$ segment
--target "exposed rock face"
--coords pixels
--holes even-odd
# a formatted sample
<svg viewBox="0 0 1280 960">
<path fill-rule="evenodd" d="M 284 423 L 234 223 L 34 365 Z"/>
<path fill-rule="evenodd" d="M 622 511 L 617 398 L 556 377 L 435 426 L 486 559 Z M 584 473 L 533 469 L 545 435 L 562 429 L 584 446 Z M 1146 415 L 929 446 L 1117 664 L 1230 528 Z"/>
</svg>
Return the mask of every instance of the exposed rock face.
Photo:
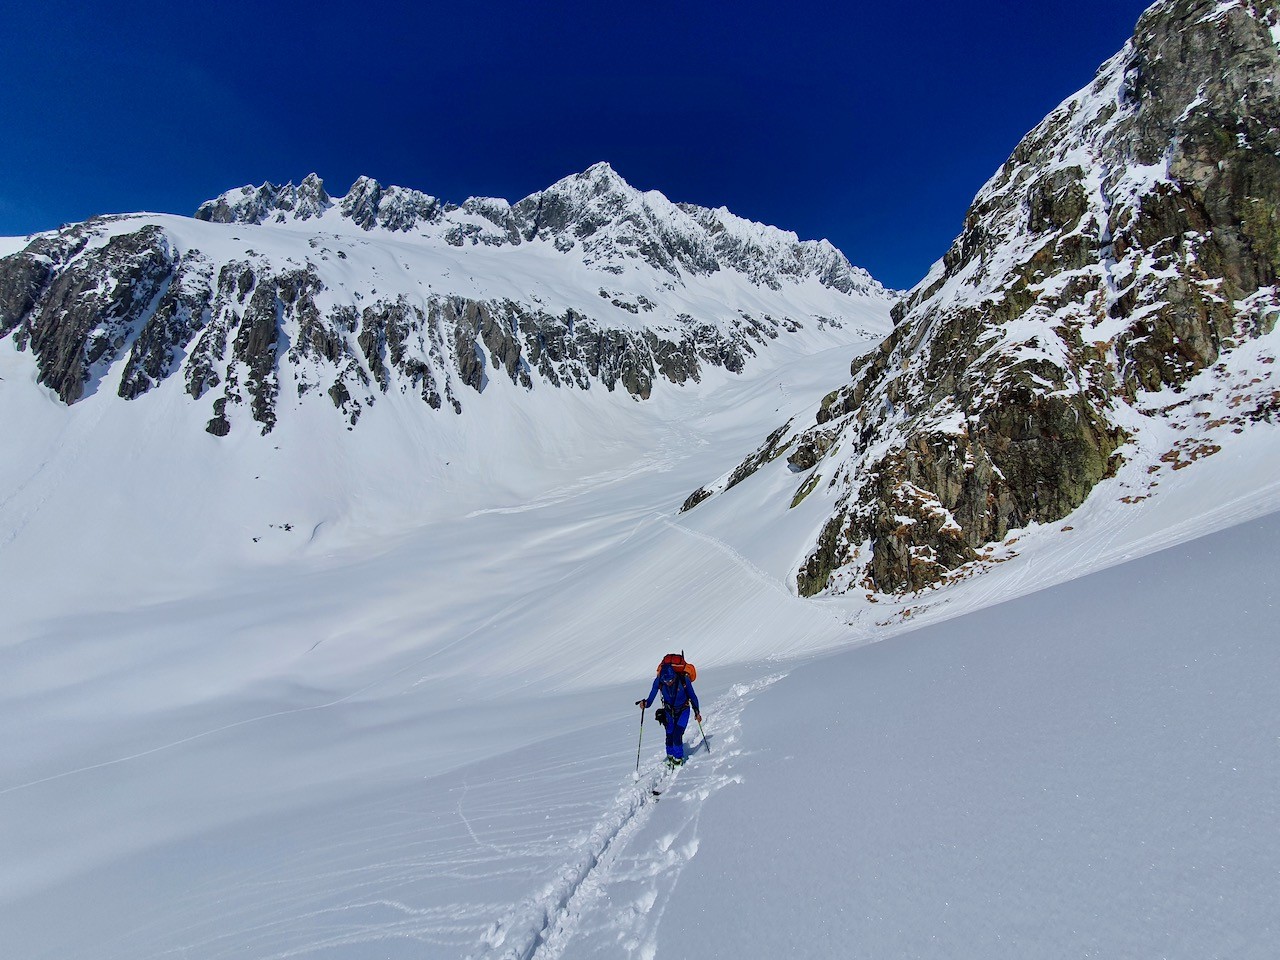
<svg viewBox="0 0 1280 960">
<path fill-rule="evenodd" d="M 827 396 L 813 423 L 773 436 L 743 467 L 783 455 L 802 480 L 796 504 L 817 487 L 831 507 L 796 578 L 802 595 L 864 587 L 896 592 L 928 586 L 1016 527 L 1059 519 L 1077 507 L 1119 463 L 1130 417 L 1118 405 L 1135 405 L 1144 391 L 1180 387 L 1234 346 L 1275 326 L 1280 252 L 1280 34 L 1276 0 L 1166 0 L 1143 14 L 1132 42 L 1102 68 L 1092 84 L 1048 115 L 974 199 L 961 234 L 935 269 L 894 309 L 895 329 L 879 350 L 853 363 L 851 382 Z M 697 503 L 728 487 L 724 479 L 689 498 Z"/>
<path fill-rule="evenodd" d="M 173 253 L 162 232 L 150 226 L 132 234 L 114 236 L 100 244 L 90 244 L 89 230 L 73 229 L 64 236 L 38 239 L 20 254 L 6 259 L 0 273 L 0 289 L 4 304 L 3 333 L 17 328 L 19 344 L 30 348 L 39 361 L 40 382 L 53 389 L 67 404 L 78 400 L 152 312 L 154 302 L 170 281 L 174 264 Z"/>
<path fill-rule="evenodd" d="M 438 199 L 417 191 L 393 186 L 385 189 L 370 177 L 360 177 L 340 203 L 341 214 L 365 230 L 371 230 L 378 227 L 395 232 L 406 232 L 423 223 L 438 223 L 442 215 L 442 203 Z M 199 219 L 207 204 L 195 214 Z M 261 190 L 266 191 L 270 185 L 265 185 Z"/>
<path fill-rule="evenodd" d="M 320 178 L 312 172 L 296 187 L 291 183 L 281 186 L 265 183 L 259 188 L 246 186 L 203 204 L 196 213 L 195 218 L 212 222 L 261 224 L 270 221 L 283 222 L 290 219 L 307 220 L 319 217 L 333 205 Z"/>
<path fill-rule="evenodd" d="M 725 212 L 676 207 L 659 194 L 640 194 L 603 163 L 518 203 L 479 198 L 455 207 L 421 193 L 361 179 L 336 202 L 313 174 L 297 185 L 245 187 L 202 205 L 195 221 L 142 215 L 101 218 L 35 238 L 21 253 L 0 260 L 0 332 L 34 354 L 40 378 L 68 404 L 96 391 L 106 372 L 120 362 L 117 393 L 131 400 L 175 379 L 192 399 L 209 403 L 208 433 L 224 437 L 247 419 L 264 434 L 276 427 L 281 396 L 323 395 L 353 426 L 378 397 L 394 391 L 419 396 L 432 409 L 461 413 L 467 392 L 483 392 L 496 377 L 528 390 L 537 383 L 585 390 L 597 385 L 647 400 L 657 381 L 697 381 L 708 364 L 740 371 L 763 344 L 804 327 L 841 326 L 838 312 L 860 298 L 886 310 L 892 296 L 827 244 L 801 243 L 784 231 L 738 220 Z M 656 301 L 672 292 L 684 308 L 691 278 L 731 269 L 752 303 L 767 302 L 771 291 L 813 279 L 828 289 L 834 315 L 757 314 L 716 303 L 716 316 L 697 316 Z M 459 294 L 457 272 L 508 271 L 511 259 L 491 259 L 515 256 L 528 285 L 500 295 L 486 295 L 484 278 L 467 276 Z M 552 290 L 580 285 L 583 265 L 598 279 L 562 304 L 529 288 L 545 286 L 535 270 L 546 269 Z M 609 323 L 620 311 L 645 323 Z M 556 260 L 571 264 L 557 275 Z"/>
</svg>

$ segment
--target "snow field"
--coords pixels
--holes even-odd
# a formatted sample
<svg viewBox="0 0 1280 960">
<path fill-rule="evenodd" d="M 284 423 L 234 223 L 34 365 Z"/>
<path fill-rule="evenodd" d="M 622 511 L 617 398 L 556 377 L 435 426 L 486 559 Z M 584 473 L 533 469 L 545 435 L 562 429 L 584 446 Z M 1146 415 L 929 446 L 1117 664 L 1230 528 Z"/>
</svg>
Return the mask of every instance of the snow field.
<svg viewBox="0 0 1280 960">
<path fill-rule="evenodd" d="M 378 447 L 398 428 L 396 406 L 331 448 L 314 422 L 213 458 L 199 432 L 162 424 L 148 440 L 101 395 L 66 409 L 30 389 L 10 398 L 43 429 L 21 435 L 25 459 L 7 462 L 3 566 L 9 629 L 0 650 L 0 716 L 12 735 L 0 795 L 0 921 L 16 950 L 31 958 L 365 955 L 371 943 L 389 955 L 461 956 L 476 949 L 490 924 L 584 857 L 634 766 L 634 702 L 666 647 L 688 646 L 711 673 L 707 703 L 739 672 L 716 679 L 716 665 L 771 653 L 784 627 L 829 646 L 840 623 L 776 585 L 765 591 L 737 553 L 682 526 L 673 511 L 699 478 L 753 442 L 762 403 L 773 416 L 808 405 L 849 360 L 849 347 L 781 364 L 756 380 L 727 376 L 643 406 L 621 396 L 527 395 L 528 410 L 513 410 L 496 390 L 465 430 L 422 428 L 424 445 Z M 121 508 L 101 511 L 101 471 L 109 470 Z M 383 492 L 422 466 L 424 475 L 388 502 Z M 180 421 L 185 408 L 156 396 L 154 410 Z M 589 724 L 613 714 L 626 718 L 606 735 Z M 541 843 L 525 842 L 527 820 L 547 826 Z M 23 372 L 24 357 L 8 352 L 3 375 Z M 506 812 L 488 826 L 474 805 Z M 504 799 L 514 774 L 530 787 Z"/>
<path fill-rule="evenodd" d="M 1270 635 L 1280 448 L 1270 424 L 1213 428 L 1218 451 L 1178 470 L 1146 471 L 1186 431 L 1148 432 L 1126 468 L 1071 518 L 1012 536 L 978 575 L 916 597 L 798 600 L 789 587 L 822 498 L 786 509 L 799 478 L 781 460 L 686 516 L 676 512 L 686 495 L 736 462 L 788 416 L 806 418 L 862 345 L 777 356 L 743 378 L 720 373 L 642 404 L 618 394 L 488 390 L 461 417 L 425 418 L 389 397 L 350 432 L 300 407 L 266 443 L 249 435 L 219 447 L 172 392 L 116 404 L 107 389 L 68 409 L 31 387 L 28 359 L 0 343 L 0 398 L 24 428 L 0 465 L 0 571 L 7 627 L 0 643 L 0 722 L 10 734 L 0 769 L 0 919 L 14 956 L 63 959 L 469 957 L 1079 956 L 1261 957 L 1275 936 L 1264 893 L 1276 887 L 1274 645 Z M 651 719 L 635 784 L 636 708 L 660 654 L 683 647 L 698 666 L 710 752 L 699 751 L 656 805 L 646 793 L 663 749 Z M 815 654 L 895 636 L 927 623 L 917 634 L 804 663 Z M 1258 516 L 1263 519 L 1154 555 L 1153 551 Z"/>
</svg>

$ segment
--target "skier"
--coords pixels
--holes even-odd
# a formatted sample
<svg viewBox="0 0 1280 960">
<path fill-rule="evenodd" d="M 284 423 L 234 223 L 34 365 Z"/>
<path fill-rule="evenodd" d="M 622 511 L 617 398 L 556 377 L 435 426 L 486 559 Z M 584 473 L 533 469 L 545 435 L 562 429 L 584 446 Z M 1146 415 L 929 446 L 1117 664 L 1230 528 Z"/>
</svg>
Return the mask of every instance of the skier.
<svg viewBox="0 0 1280 960">
<path fill-rule="evenodd" d="M 655 713 L 655 718 L 664 724 L 666 731 L 666 764 L 674 768 L 684 763 L 683 735 L 689 720 L 690 705 L 697 721 L 701 724 L 700 704 L 690 679 L 683 673 L 679 673 L 671 663 L 664 663 L 656 676 L 649 697 L 635 702 L 643 709 L 650 707 L 661 691 L 664 706 Z"/>
</svg>

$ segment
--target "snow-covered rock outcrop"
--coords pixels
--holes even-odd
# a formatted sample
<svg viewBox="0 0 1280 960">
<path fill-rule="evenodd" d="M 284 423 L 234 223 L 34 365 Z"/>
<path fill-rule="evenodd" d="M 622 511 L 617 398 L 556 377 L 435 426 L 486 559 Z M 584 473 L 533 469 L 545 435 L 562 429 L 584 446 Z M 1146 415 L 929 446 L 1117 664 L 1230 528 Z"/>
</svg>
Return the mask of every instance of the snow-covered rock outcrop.
<svg viewBox="0 0 1280 960">
<path fill-rule="evenodd" d="M 1064 517 L 1128 459 L 1150 455 L 1140 439 L 1149 424 L 1177 422 L 1185 437 L 1147 466 L 1153 474 L 1215 452 L 1211 429 L 1242 429 L 1280 409 L 1280 397 L 1267 372 L 1241 372 L 1226 361 L 1238 347 L 1273 330 L 1280 307 L 1280 48 L 1280 20 L 1274 0 L 1161 0 L 1140 18 L 1133 41 L 1102 67 L 1092 83 L 1055 110 L 1027 136 L 977 196 L 950 251 L 894 310 L 895 330 L 877 351 L 853 361 L 851 382 L 827 395 L 811 424 L 784 424 L 738 469 L 690 495 L 689 509 L 784 455 L 797 478 L 793 506 L 811 496 L 825 499 L 824 517 L 795 576 L 800 593 L 915 590 L 937 582 L 1015 529 Z"/>
<path fill-rule="evenodd" d="M 380 230 L 438 238 L 451 245 L 514 246 L 542 241 L 600 271 L 621 275 L 634 260 L 679 278 L 732 271 L 777 291 L 786 280 L 813 279 L 845 293 L 880 294 L 884 289 L 864 270 L 855 267 L 828 241 L 800 241 L 794 233 L 745 220 L 725 210 L 673 203 L 658 191 L 642 192 L 631 186 L 607 163 L 598 163 L 514 204 L 495 198 L 472 198 L 457 206 L 408 188 L 382 186 L 367 176 L 359 178 L 344 198 L 332 202 L 315 173 L 298 184 L 245 186 L 202 204 L 195 218 L 219 223 L 280 224 L 321 218 L 328 210 L 367 231 Z"/>
</svg>

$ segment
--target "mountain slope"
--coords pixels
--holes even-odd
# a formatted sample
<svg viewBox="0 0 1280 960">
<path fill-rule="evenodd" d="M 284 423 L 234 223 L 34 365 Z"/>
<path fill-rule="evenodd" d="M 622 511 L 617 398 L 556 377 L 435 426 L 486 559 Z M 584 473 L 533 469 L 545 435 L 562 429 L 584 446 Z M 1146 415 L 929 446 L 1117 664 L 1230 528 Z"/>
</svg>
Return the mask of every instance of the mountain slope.
<svg viewBox="0 0 1280 960">
<path fill-rule="evenodd" d="M 1012 531 L 1063 518 L 1085 501 L 1100 481 L 1115 478 L 1127 498 L 1149 497 L 1163 475 L 1223 449 L 1233 433 L 1267 428 L 1280 403 L 1280 386 L 1272 381 L 1280 260 L 1280 31 L 1275 3 L 1162 0 L 1142 16 L 1132 41 L 1100 70 L 1093 83 L 1059 107 L 1028 135 L 972 203 L 962 233 L 935 269 L 894 310 L 895 330 L 878 350 L 854 361 L 851 382 L 829 393 L 813 420 L 779 427 L 743 465 L 689 497 L 688 509 L 785 456 L 795 502 L 818 496 L 825 508 L 795 575 L 801 593 L 915 590 L 945 581 L 959 568 L 981 561 Z"/>
<path fill-rule="evenodd" d="M 675 208 L 657 194 L 641 194 L 602 164 L 516 206 L 543 210 L 542 236 L 487 242 L 477 236 L 450 241 L 454 228 L 505 202 L 473 202 L 415 220 L 405 191 L 360 181 L 347 197 L 332 202 L 316 177 L 297 188 L 254 187 L 202 208 L 207 220 L 147 214 L 102 218 L 30 239 L 0 265 L 0 419 L 13 426 L 0 465 L 0 576 L 15 584 L 42 570 L 78 597 L 163 596 L 204 585 L 227 569 L 283 563 L 397 536 L 447 516 L 533 499 L 589 476 L 630 470 L 633 442 L 663 445 L 691 433 L 668 425 L 701 409 L 710 395 L 834 348 L 848 360 L 886 332 L 891 296 L 847 262 L 833 274 L 830 248 L 714 211 Z M 607 238 L 638 235 L 632 221 L 666 237 L 675 274 Z M 568 233 L 552 230 L 549 197 L 577 203 Z M 47 598 L 37 589 L 9 608 L 16 621 L 39 616 Z M 707 254 L 696 272 L 677 241 Z"/>
<path fill-rule="evenodd" d="M 176 384 L 208 411 L 207 431 L 225 437 L 237 421 L 269 433 L 283 410 L 322 396 L 351 425 L 388 393 L 417 396 L 432 408 L 461 412 L 464 400 L 498 378 L 519 386 L 619 387 L 648 399 L 657 380 L 679 384 L 698 379 L 709 365 L 739 371 L 778 337 L 802 334 L 828 346 L 880 326 L 893 296 L 826 242 L 800 242 L 794 234 L 635 190 L 604 163 L 517 203 L 474 198 L 459 206 L 361 177 L 344 198 L 332 200 L 315 174 L 298 185 L 245 187 L 202 205 L 195 219 L 142 215 L 99 218 L 33 238 L 22 250 L 0 260 L 0 332 L 34 357 L 40 382 L 69 404 L 105 388 L 132 400 L 162 385 Z"/>
<path fill-rule="evenodd" d="M 617 861 L 659 866 L 663 847 L 697 854 L 672 864 L 657 884 L 661 920 L 637 923 L 659 957 L 889 956 L 927 958 L 979 956 L 996 960 L 1057 956 L 1237 957 L 1261 960 L 1274 954 L 1276 930 L 1269 891 L 1280 873 L 1280 846 L 1270 825 L 1280 810 L 1280 767 L 1274 763 L 1280 708 L 1271 692 L 1280 672 L 1280 645 L 1275 644 L 1268 612 L 1280 599 L 1272 576 L 1280 516 L 1272 516 L 884 643 L 801 665 L 746 706 L 735 745 L 742 753 L 710 780 L 735 780 L 696 805 L 694 784 L 681 807 L 656 811 L 654 821 Z M 610 933 L 625 925 L 625 869 L 617 871 L 612 906 L 577 922 L 583 940 L 563 958 L 610 957 Z"/>
<path fill-rule="evenodd" d="M 20 827 L 0 833 L 0 920 L 13 951 L 32 960 L 145 960 L 176 955 L 343 958 L 777 956 L 779 936 L 800 955 L 838 954 L 852 940 L 922 957 L 949 957 L 978 942 L 993 956 L 1028 956 L 1068 944 L 1110 955 L 1153 940 L 1181 960 L 1229 943 L 1233 956 L 1262 960 L 1275 942 L 1264 889 L 1280 863 L 1274 832 L 1277 661 L 1270 623 L 1276 517 L 910 636 L 889 601 L 853 630 L 843 622 L 850 598 L 801 600 L 787 586 L 795 511 L 761 509 L 718 518 L 730 497 L 678 516 L 679 491 L 751 436 L 763 415 L 812 409 L 847 357 L 838 349 L 770 371 L 691 387 L 680 403 L 598 396 L 618 444 L 530 464 L 523 449 L 422 483 L 436 517 L 360 544 L 320 535 L 281 563 L 209 564 L 199 543 L 176 544 L 160 583 L 141 583 L 129 572 L 137 545 L 173 520 L 155 508 L 190 491 L 159 470 L 129 469 L 137 455 L 111 417 L 98 421 L 119 462 L 98 456 L 96 484 L 50 490 L 56 503 L 127 473 L 133 488 L 97 508 L 127 511 L 133 537 L 114 541 L 92 530 L 48 545 L 54 562 L 75 548 L 98 565 L 61 578 L 24 537 L 6 546 L 6 618 L 0 653 L 0 719 L 12 738 L 0 768 L 0 818 Z M 1128 524 L 1081 524 L 1082 541 L 1014 559 L 951 590 L 951 614 L 1078 574 L 1112 551 L 1144 552 L 1144 534 L 1200 521 L 1231 483 L 1205 481 L 1189 500 L 1136 504 Z M 675 645 L 696 658 L 708 742 L 656 805 L 645 800 L 662 751 L 650 714 L 640 744 L 634 699 L 646 692 L 657 658 Z M 522 425 L 550 444 L 559 432 L 596 437 L 580 395 Z M 1228 451 L 1201 464 L 1221 482 L 1250 464 L 1273 483 L 1269 509 L 1280 507 L 1280 455 L 1227 465 Z M 487 429 L 519 416 L 517 398 L 491 392 L 474 411 Z M 172 433 L 205 444 L 199 468 L 214 471 L 227 445 L 202 434 Z M 892 637 L 890 641 L 797 665 L 814 651 Z M 372 441 L 376 419 L 333 443 Z M 280 425 L 281 457 L 295 455 L 291 425 Z M 89 588 L 115 576 L 124 587 L 99 598 Z M 204 578 L 186 583 L 181 554 Z M 47 403 L 50 416 L 89 410 Z"/>
</svg>

